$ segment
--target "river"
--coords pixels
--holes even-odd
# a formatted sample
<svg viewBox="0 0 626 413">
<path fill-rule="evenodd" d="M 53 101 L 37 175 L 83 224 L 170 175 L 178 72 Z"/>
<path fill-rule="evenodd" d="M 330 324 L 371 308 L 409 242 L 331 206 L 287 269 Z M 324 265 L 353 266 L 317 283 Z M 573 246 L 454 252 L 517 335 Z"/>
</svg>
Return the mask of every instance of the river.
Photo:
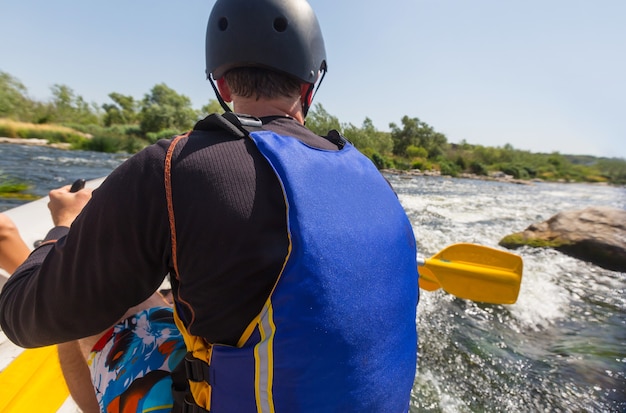
<svg viewBox="0 0 626 413">
<path fill-rule="evenodd" d="M 422 292 L 418 309 L 419 361 L 411 403 L 411 412 L 622 412 L 626 409 L 626 272 L 609 271 L 551 250 L 526 248 L 516 251 L 524 258 L 524 274 L 518 302 L 512 305 L 479 304 L 455 298 L 442 291 Z M 418 244 L 420 257 L 429 257 L 450 244 L 466 242 L 496 247 L 502 237 L 525 228 L 532 223 L 545 220 L 560 211 L 602 205 L 626 209 L 626 189 L 599 185 L 538 183 L 527 185 L 438 177 L 411 177 L 390 175 L 389 179 L 411 219 Z M 32 192 L 44 196 L 50 189 L 69 183 L 80 177 L 88 179 L 103 176 L 124 160 L 126 156 L 4 144 L 0 146 L 0 177 L 17 177 L 33 184 Z M 20 202 L 0 200 L 0 211 L 16 206 Z"/>
</svg>

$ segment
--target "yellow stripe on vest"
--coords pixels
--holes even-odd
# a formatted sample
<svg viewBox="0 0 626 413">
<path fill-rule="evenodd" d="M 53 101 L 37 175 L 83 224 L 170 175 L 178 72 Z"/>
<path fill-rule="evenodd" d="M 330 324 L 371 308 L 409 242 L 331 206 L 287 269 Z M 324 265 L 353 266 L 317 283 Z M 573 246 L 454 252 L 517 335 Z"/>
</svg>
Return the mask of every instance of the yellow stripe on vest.
<svg viewBox="0 0 626 413">
<path fill-rule="evenodd" d="M 267 303 L 266 310 L 261 317 L 259 324 L 259 329 L 261 340 L 255 347 L 254 353 L 255 357 L 255 394 L 257 409 L 257 413 L 275 413 L 272 391 L 273 379 L 273 345 L 275 330 L 276 329 L 273 318 L 273 309 L 270 301 Z"/>
</svg>

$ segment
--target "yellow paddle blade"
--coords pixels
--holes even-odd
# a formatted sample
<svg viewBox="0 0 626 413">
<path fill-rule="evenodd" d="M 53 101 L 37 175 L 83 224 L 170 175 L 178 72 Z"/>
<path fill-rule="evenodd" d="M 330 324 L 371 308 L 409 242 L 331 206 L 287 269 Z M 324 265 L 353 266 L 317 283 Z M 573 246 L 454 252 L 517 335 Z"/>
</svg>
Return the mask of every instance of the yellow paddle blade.
<svg viewBox="0 0 626 413">
<path fill-rule="evenodd" d="M 60 367 L 56 345 L 41 348 L 25 350 L 0 373 L 0 412 L 13 412 L 17 413 L 24 412 L 53 413 L 57 411 L 69 396 L 69 392 Z"/>
<path fill-rule="evenodd" d="M 434 291 L 442 287 L 438 282 L 434 274 L 427 268 L 423 266 L 419 268 L 419 288 L 429 291 Z"/>
<path fill-rule="evenodd" d="M 447 292 L 457 297 L 480 302 L 499 304 L 511 304 L 516 302 L 519 293 L 523 268 L 523 262 L 520 256 L 501 250 L 474 244 L 461 243 L 447 247 L 429 259 L 425 260 L 424 265 L 419 270 L 421 274 L 426 274 L 426 285 L 432 287 L 434 283 L 432 277 Z"/>
</svg>

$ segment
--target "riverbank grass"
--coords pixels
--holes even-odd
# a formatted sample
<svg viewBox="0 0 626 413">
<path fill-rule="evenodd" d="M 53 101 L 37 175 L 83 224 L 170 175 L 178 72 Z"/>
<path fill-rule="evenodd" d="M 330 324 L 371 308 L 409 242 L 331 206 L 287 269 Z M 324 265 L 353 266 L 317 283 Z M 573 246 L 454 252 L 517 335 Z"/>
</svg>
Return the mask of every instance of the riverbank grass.
<svg viewBox="0 0 626 413">
<path fill-rule="evenodd" d="M 0 119 L 0 137 L 31 139 L 42 139 L 46 140 L 50 143 L 69 143 L 73 145 L 78 145 L 89 138 L 90 136 L 65 126 L 42 124 L 35 124 L 16 121 L 8 119 Z"/>
</svg>

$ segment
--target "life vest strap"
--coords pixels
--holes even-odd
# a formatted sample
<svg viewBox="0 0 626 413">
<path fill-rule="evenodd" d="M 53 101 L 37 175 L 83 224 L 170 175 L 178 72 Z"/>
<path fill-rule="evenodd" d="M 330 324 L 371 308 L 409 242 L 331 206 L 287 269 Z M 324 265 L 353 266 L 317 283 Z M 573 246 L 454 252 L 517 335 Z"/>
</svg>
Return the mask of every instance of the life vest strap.
<svg viewBox="0 0 626 413">
<path fill-rule="evenodd" d="M 183 362 L 185 366 L 185 370 L 188 380 L 196 382 L 209 382 L 210 367 L 207 362 L 197 358 L 193 356 L 191 352 L 188 352 L 185 356 Z"/>
<path fill-rule="evenodd" d="M 210 411 L 205 409 L 198 405 L 192 400 L 189 400 L 189 398 L 186 398 L 182 407 L 182 409 L 181 413 L 211 413 Z"/>
</svg>

